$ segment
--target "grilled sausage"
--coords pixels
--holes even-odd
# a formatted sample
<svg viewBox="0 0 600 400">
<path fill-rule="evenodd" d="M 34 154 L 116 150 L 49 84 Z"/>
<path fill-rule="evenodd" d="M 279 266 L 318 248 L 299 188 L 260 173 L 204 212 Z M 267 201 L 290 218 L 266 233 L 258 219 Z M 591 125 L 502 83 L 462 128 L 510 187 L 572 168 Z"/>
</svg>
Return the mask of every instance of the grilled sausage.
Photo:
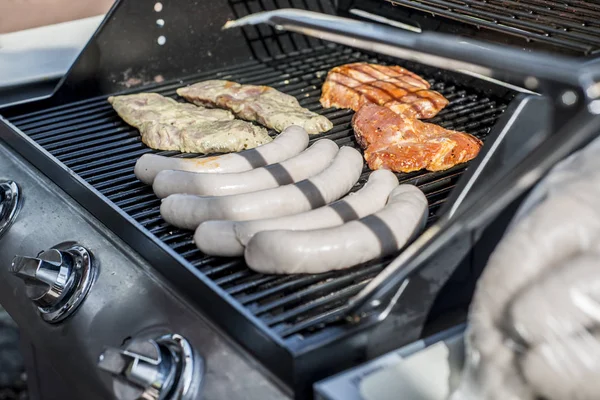
<svg viewBox="0 0 600 400">
<path fill-rule="evenodd" d="M 427 216 L 428 203 L 423 193 L 413 185 L 401 185 L 392 191 L 387 205 L 379 212 L 337 227 L 305 231 L 278 230 L 258 232 L 249 242 L 245 251 L 246 262 L 254 270 L 263 273 L 286 274 L 299 273 L 320 273 L 350 267 L 383 256 L 391 254 L 399 249 L 423 227 Z"/>
<path fill-rule="evenodd" d="M 261 191 L 227 196 L 209 196 L 203 197 L 194 195 L 176 194 L 169 196 L 163 200 L 161 207 L 161 214 L 168 223 L 177 227 L 189 229 L 195 229 L 204 221 L 217 219 L 236 220 L 250 220 L 294 214 L 320 207 L 341 197 L 349 191 L 359 178 L 363 166 L 362 155 L 356 150 L 349 147 L 342 147 L 328 168 L 313 177 L 294 184 L 287 185 Z"/>
<path fill-rule="evenodd" d="M 211 173 L 228 173 L 241 172 L 283 161 L 296 155 L 306 149 L 309 140 L 307 132 L 303 128 L 296 126 L 291 126 L 287 128 L 270 143 L 237 153 L 231 153 L 219 156 L 206 157 L 189 159 L 168 157 L 151 154 L 144 154 L 136 163 L 134 172 L 138 179 L 146 184 L 151 185 L 159 172 L 165 170 L 175 170 Z"/>
<path fill-rule="evenodd" d="M 169 170 L 159 172 L 154 181 L 153 188 L 156 195 L 160 198 L 179 193 L 213 196 L 221 196 L 245 193 L 268 189 L 297 182 L 308 178 L 318 173 L 327 167 L 337 153 L 339 148 L 332 140 L 323 139 L 316 142 L 308 149 L 296 156 L 282 162 L 240 173 L 215 174 L 211 173 L 197 173 L 185 171 L 177 171 Z"/>
<path fill-rule="evenodd" d="M 282 229 L 299 230 L 317 229 L 335 226 L 369 215 L 383 208 L 390 193 L 398 184 L 397 176 L 388 170 L 378 170 L 371 173 L 367 182 L 363 188 L 330 205 L 302 213 L 288 216 L 250 221 L 232 221 L 220 220 L 203 222 L 197 229 L 194 236 L 195 243 L 205 254 L 224 256 L 241 256 L 249 240 L 257 233 L 261 231 Z"/>
</svg>

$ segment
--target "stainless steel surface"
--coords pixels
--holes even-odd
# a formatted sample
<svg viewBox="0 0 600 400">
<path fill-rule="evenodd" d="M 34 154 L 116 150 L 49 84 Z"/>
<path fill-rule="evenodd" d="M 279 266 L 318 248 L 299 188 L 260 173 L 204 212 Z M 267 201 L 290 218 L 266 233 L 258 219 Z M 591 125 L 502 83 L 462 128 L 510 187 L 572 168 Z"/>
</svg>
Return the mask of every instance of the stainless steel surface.
<svg viewBox="0 0 600 400">
<path fill-rule="evenodd" d="M 458 325 L 430 337 L 409 344 L 359 366 L 316 383 L 314 387 L 316 400 L 389 400 L 393 399 L 404 400 L 442 400 L 446 397 L 431 397 L 432 393 L 446 392 L 455 388 L 460 377 L 464 360 L 464 335 L 465 325 Z"/>
<path fill-rule="evenodd" d="M 33 359 L 28 365 L 29 376 L 33 371 L 40 376 L 32 384 L 41 386 L 32 391 L 40 394 L 41 399 L 70 399 L 103 400 L 114 398 L 112 377 L 96 368 L 98 357 L 107 346 L 119 347 L 129 338 L 151 332 L 155 333 L 177 332 L 186 338 L 206 362 L 205 378 L 203 383 L 202 398 L 209 400 L 236 399 L 252 399 L 271 400 L 289 398 L 251 357 L 207 321 L 203 315 L 186 305 L 143 259 L 117 239 L 89 213 L 85 212 L 53 183 L 12 153 L 0 141 L 0 169 L 2 177 L 19 182 L 24 194 L 24 206 L 10 229 L 0 240 L 0 302 L 19 326 Z M 75 240 L 91 251 L 100 267 L 98 277 L 87 298 L 71 316 L 58 324 L 46 324 L 39 316 L 37 307 L 30 300 L 24 283 L 9 272 L 11 261 L 15 254 L 37 254 L 41 250 L 50 248 L 58 242 L 65 242 Z M 41 374 L 35 367 L 44 368 Z M 73 371 L 87 371 L 79 375 Z"/>
<path fill-rule="evenodd" d="M 111 374 L 114 378 L 115 395 L 118 399 L 131 400 L 139 398 L 157 400 L 190 400 L 195 398 L 202 384 L 204 365 L 202 357 L 196 354 L 188 341 L 179 334 L 167 334 L 156 338 L 146 338 L 136 337 L 120 349 L 108 348 L 100 355 L 98 363 L 99 368 Z"/>
<path fill-rule="evenodd" d="M 10 272 L 24 281 L 26 285 L 28 297 L 34 301 L 39 307 L 50 307 L 56 304 L 63 299 L 65 293 L 65 289 L 70 289 L 73 284 L 73 280 L 68 279 L 71 274 L 71 263 L 65 261 L 62 252 L 52 249 L 41 253 L 37 258 L 17 256 L 13 259 Z"/>
<path fill-rule="evenodd" d="M 19 187 L 16 182 L 8 180 L 6 181 L 0 181 L 0 238 L 7 231 L 17 215 L 21 202 L 21 195 Z"/>
<path fill-rule="evenodd" d="M 97 275 L 97 267 L 90 252 L 80 245 L 70 242 L 64 242 L 38 254 L 37 258 L 21 256 L 16 256 L 12 261 L 10 272 L 24 281 L 27 295 L 38 307 L 40 314 L 45 321 L 51 323 L 57 323 L 63 320 L 73 313 L 85 298 L 89 292 Z"/>
</svg>

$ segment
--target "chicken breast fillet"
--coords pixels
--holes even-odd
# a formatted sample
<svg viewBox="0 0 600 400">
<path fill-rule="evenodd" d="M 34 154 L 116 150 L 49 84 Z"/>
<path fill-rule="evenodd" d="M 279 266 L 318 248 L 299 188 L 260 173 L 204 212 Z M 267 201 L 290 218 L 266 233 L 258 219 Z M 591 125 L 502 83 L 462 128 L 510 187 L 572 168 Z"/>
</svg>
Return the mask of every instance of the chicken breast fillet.
<svg viewBox="0 0 600 400">
<path fill-rule="evenodd" d="M 354 116 L 352 122 L 356 139 L 361 147 L 365 149 L 364 154 L 365 159 L 372 170 L 384 168 L 399 172 L 409 172 L 425 169 L 432 171 L 439 171 L 448 169 L 456 165 L 473 159 L 481 149 L 482 142 L 474 136 L 460 132 L 448 130 L 436 125 L 423 122 L 416 119 L 396 114 L 388 108 L 372 104 L 366 104 Z"/>
<path fill-rule="evenodd" d="M 323 87 L 320 101 L 323 107 L 349 108 L 358 111 L 364 104 L 372 103 L 387 107 L 396 113 L 406 116 L 422 119 L 432 118 L 449 103 L 440 93 L 429 89 L 431 84 L 419 76 L 399 66 L 387 66 L 363 63 L 354 63 L 336 67 L 329 71 Z"/>
<path fill-rule="evenodd" d="M 235 152 L 256 147 L 271 141 L 267 131 L 263 128 L 244 121 L 236 120 L 231 112 L 225 110 L 205 108 L 179 102 L 155 93 L 141 93 L 137 94 L 109 97 L 109 102 L 124 121 L 138 129 L 141 135 L 142 142 L 153 149 L 207 154 L 212 153 Z"/>
<path fill-rule="evenodd" d="M 176 90 L 178 94 L 194 104 L 201 105 L 211 105 L 231 110 L 238 117 L 250 121 L 254 121 L 280 132 L 293 124 L 302 127 L 310 134 L 316 134 L 330 130 L 334 126 L 327 118 L 302 107 L 300 105 L 295 97 L 282 93 L 268 86 L 245 85 L 223 80 L 209 80 Z"/>
</svg>

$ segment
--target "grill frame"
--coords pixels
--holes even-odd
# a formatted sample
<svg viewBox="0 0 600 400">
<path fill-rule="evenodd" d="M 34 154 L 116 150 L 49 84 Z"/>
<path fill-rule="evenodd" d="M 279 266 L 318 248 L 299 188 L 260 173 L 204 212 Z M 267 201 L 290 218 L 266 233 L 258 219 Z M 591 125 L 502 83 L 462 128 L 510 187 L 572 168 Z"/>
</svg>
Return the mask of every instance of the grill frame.
<svg viewBox="0 0 600 400">
<path fill-rule="evenodd" d="M 371 331 L 378 325 L 375 321 L 364 321 L 361 325 L 336 324 L 307 338 L 300 339 L 293 334 L 284 339 L 258 317 L 229 296 L 227 292 L 206 276 L 165 243 L 158 240 L 145 229 L 141 228 L 136 221 L 123 210 L 115 205 L 84 179 L 70 171 L 61 161 L 49 154 L 44 148 L 14 125 L 10 122 L 0 126 L 0 136 L 53 180 L 59 183 L 62 188 L 151 263 L 179 289 L 207 312 L 225 331 L 229 332 L 286 383 L 295 387 L 305 387 L 307 378 L 303 373 L 315 374 L 319 372 L 314 370 L 317 350 L 326 350 L 339 355 L 339 359 L 348 362 L 348 358 L 364 358 L 364 346 L 347 345 L 358 340 L 367 341 Z M 18 124 L 29 118 L 43 122 L 50 110 L 43 108 L 26 116 L 16 117 L 8 109 L 9 120 Z M 82 112 L 94 108 L 94 102 L 100 99 L 104 102 L 106 95 L 76 103 Z M 336 45 L 320 50 L 311 49 L 288 57 L 306 58 L 310 53 L 321 51 L 329 53 Z M 255 61 L 242 65 L 236 65 L 233 69 L 245 69 L 257 63 L 282 62 L 278 60 Z M 454 79 L 465 81 L 461 76 L 443 73 L 431 67 L 430 71 L 445 75 L 447 80 Z M 324 317 L 343 316 L 343 307 L 325 313 Z M 412 326 L 416 336 L 421 328 L 422 320 Z M 338 370 L 353 365 L 341 363 L 330 367 Z M 160 85 L 174 91 L 181 83 Z M 385 263 L 380 263 L 380 267 L 376 267 L 370 272 L 374 274 L 384 267 Z M 346 115 L 349 122 L 351 111 L 335 111 Z M 361 54 L 350 49 L 344 49 L 349 54 Z M 239 326 L 244 326 L 244 334 L 238 334 Z M 66 110 L 69 106 L 58 106 L 58 110 Z M 146 87 L 144 91 L 151 91 L 156 88 Z M 347 354 L 350 347 L 356 354 Z M 505 96 L 508 91 L 498 88 Z M 213 71 L 202 75 L 216 75 Z M 189 80 L 194 81 L 204 79 L 198 77 Z M 410 326 L 410 317 L 405 323 Z M 415 69 L 409 62 L 407 67 Z M 33 103 L 30 109 L 37 109 Z M 412 339 L 407 335 L 406 340 Z"/>
</svg>

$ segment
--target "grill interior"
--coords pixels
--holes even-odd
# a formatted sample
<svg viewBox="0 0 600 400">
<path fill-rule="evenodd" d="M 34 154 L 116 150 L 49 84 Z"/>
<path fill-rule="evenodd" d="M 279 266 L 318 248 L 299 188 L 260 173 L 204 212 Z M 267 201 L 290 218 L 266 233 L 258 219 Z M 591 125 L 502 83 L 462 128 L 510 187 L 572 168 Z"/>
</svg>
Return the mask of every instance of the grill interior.
<svg viewBox="0 0 600 400">
<path fill-rule="evenodd" d="M 394 4 L 425 12 L 434 16 L 439 16 L 487 29 L 524 38 L 528 42 L 537 42 L 575 51 L 587 55 L 597 53 L 600 49 L 600 4 L 596 1 L 574 0 L 432 0 L 387 0 Z"/>
<path fill-rule="evenodd" d="M 241 28 L 244 37 L 255 59 L 262 59 L 266 57 L 277 57 L 287 53 L 325 45 L 321 40 L 291 32 L 275 30 L 272 26 L 262 24 L 258 26 L 248 26 Z M 229 5 L 236 18 L 240 18 L 256 12 L 269 11 L 284 8 L 297 8 L 310 10 L 322 13 L 334 13 L 330 3 L 326 1 L 310 0 L 229 0 Z"/>
<path fill-rule="evenodd" d="M 291 276 L 272 276 L 255 273 L 247 267 L 242 259 L 217 258 L 203 255 L 193 244 L 191 232 L 176 229 L 164 223 L 159 213 L 159 202 L 150 188 L 137 180 L 133 173 L 134 164 L 141 155 L 149 152 L 176 157 L 193 157 L 174 152 L 154 151 L 142 144 L 138 132 L 120 119 L 103 96 L 9 118 L 12 123 L 138 222 L 142 226 L 181 255 L 194 267 L 220 287 L 284 340 L 300 341 L 331 325 L 343 323 L 338 317 L 344 313 L 346 301 L 366 285 L 386 264 L 382 260 L 348 270 L 317 275 Z M 175 98 L 177 87 L 207 79 L 226 79 L 243 83 L 268 85 L 298 98 L 302 106 L 327 116 L 336 126 L 329 132 L 311 137 L 313 141 L 326 136 L 341 145 L 355 146 L 350 122 L 353 112 L 349 110 L 322 109 L 318 101 L 322 83 L 329 69 L 337 65 L 357 61 L 390 62 L 347 48 L 329 45 L 247 63 L 144 89 Z M 471 133 L 484 140 L 496 120 L 506 107 L 513 94 L 505 91 L 492 95 L 486 91 L 460 85 L 467 80 L 440 71 L 409 63 L 400 63 L 430 81 L 433 88 L 450 100 L 449 106 L 431 121 L 444 127 Z M 466 166 L 461 165 L 444 172 L 418 172 L 398 175 L 401 182 L 414 184 L 424 191 L 430 203 L 430 223 Z M 369 173 L 366 169 L 355 189 L 363 185 Z"/>
</svg>

